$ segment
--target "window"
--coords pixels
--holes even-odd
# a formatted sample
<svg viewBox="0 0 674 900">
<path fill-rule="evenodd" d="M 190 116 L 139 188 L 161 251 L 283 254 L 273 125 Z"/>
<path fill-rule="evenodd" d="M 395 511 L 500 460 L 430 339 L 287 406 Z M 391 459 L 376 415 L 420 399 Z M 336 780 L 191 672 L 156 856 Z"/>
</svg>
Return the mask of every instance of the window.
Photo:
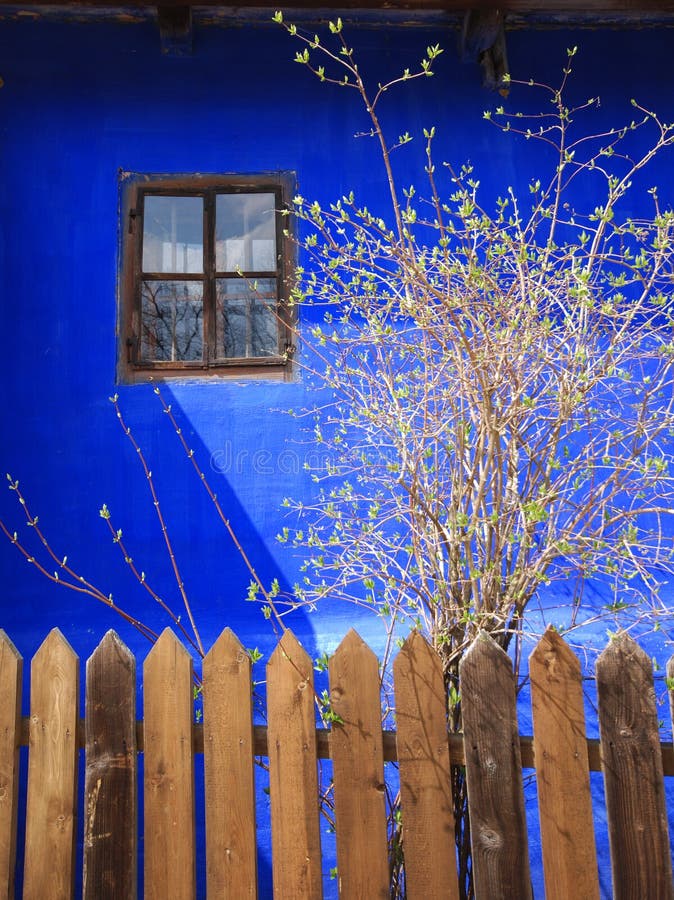
<svg viewBox="0 0 674 900">
<path fill-rule="evenodd" d="M 222 374 L 288 377 L 293 348 L 291 319 L 285 301 L 290 274 L 291 242 L 285 233 L 289 221 L 282 213 L 292 186 L 290 175 L 169 178 L 137 177 L 127 181 L 124 206 L 123 265 L 120 310 L 119 378 L 123 381 L 147 380 L 151 376 Z"/>
</svg>

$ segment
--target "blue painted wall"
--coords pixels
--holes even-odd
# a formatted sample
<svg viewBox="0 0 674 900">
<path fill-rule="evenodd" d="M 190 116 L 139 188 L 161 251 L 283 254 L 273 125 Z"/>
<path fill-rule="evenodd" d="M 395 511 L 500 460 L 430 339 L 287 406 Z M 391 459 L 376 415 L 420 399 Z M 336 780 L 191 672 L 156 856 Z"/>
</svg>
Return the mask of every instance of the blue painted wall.
<svg viewBox="0 0 674 900">
<path fill-rule="evenodd" d="M 192 57 L 162 57 L 156 25 L 0 21 L 0 187 L 0 300 L 3 312 L 4 377 L 0 383 L 3 470 L 18 478 L 57 553 L 141 618 L 161 626 L 156 607 L 128 573 L 97 511 L 106 502 L 139 567 L 177 604 L 176 593 L 142 472 L 116 421 L 108 396 L 117 390 L 126 419 L 148 457 L 206 645 L 210 645 L 224 624 L 233 627 L 246 645 L 270 650 L 274 636 L 256 608 L 244 600 L 249 578 L 190 468 L 149 386 L 115 386 L 119 170 L 154 173 L 296 171 L 300 193 L 325 202 L 354 187 L 368 204 L 385 208 L 384 183 L 367 139 L 352 139 L 367 123 L 352 94 L 320 85 L 291 60 L 296 47 L 278 26 L 196 27 Z M 312 489 L 301 464 L 307 450 L 298 423 L 281 411 L 302 406 L 306 389 L 300 378 L 293 383 L 214 381 L 171 382 L 164 391 L 261 577 L 292 586 L 299 562 L 273 540 L 283 521 L 280 505 L 284 495 L 301 496 Z M 454 33 L 368 28 L 353 36 L 365 71 L 380 80 L 421 58 L 427 43 L 446 45 L 435 76 L 392 95 L 382 109 L 392 135 L 438 125 L 438 157 L 472 161 L 488 193 L 496 194 L 509 184 L 524 186 L 538 164 L 530 145 L 501 138 L 481 118 L 494 99 L 481 89 L 478 67 L 458 63 Z M 633 96 L 674 120 L 671 62 L 674 51 L 674 30 L 631 32 L 514 32 L 507 38 L 512 75 L 556 83 L 569 46 L 580 45 L 575 83 L 579 97 L 602 94 L 601 120 L 612 124 L 630 113 L 628 99 Z M 32 656 L 48 629 L 58 624 L 84 660 L 108 627 L 117 627 L 132 648 L 145 653 L 145 643 L 102 606 L 51 586 L 0 539 L 3 586 L 0 621 L 26 659 Z M 331 651 L 354 620 L 354 609 L 333 607 L 293 619 L 293 627 L 308 645 Z M 422 180 L 420 141 L 395 156 L 404 181 Z M 664 202 L 673 202 L 673 156 L 664 156 L 649 183 L 659 182 Z M 12 494 L 0 486 L 0 518 L 19 531 L 22 516 Z M 376 645 L 381 636 L 376 621 L 367 619 L 357 627 Z"/>
</svg>

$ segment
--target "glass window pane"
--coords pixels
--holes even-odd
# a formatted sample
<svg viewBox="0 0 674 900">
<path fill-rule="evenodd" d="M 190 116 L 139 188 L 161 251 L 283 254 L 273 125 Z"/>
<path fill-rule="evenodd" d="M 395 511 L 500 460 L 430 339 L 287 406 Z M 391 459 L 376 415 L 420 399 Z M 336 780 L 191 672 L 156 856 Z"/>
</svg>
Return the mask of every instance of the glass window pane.
<svg viewBox="0 0 674 900">
<path fill-rule="evenodd" d="M 220 358 L 246 358 L 278 355 L 278 331 L 276 279 L 258 279 L 255 285 L 236 279 L 218 279 L 216 294 L 216 355 Z"/>
<path fill-rule="evenodd" d="M 172 362 L 203 360 L 203 295 L 201 282 L 159 281 L 144 281 L 142 289 L 141 362 L 165 361 Z"/>
<path fill-rule="evenodd" d="M 235 194 L 219 194 L 216 198 L 216 269 L 220 272 L 276 272 L 276 221 L 275 217 L 276 197 L 274 193 L 237 193 Z"/>
<path fill-rule="evenodd" d="M 145 196 L 144 202 L 143 229 L 143 246 L 142 267 L 144 272 L 171 273 L 203 273 L 203 201 L 201 197 Z"/>
</svg>

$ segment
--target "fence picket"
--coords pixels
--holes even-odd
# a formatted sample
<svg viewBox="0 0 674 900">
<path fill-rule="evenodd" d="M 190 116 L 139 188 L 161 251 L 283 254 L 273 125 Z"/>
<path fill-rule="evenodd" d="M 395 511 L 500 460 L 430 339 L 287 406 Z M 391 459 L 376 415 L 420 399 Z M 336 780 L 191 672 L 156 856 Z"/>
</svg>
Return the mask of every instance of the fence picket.
<svg viewBox="0 0 674 900">
<path fill-rule="evenodd" d="M 431 898 L 459 900 L 455 853 L 455 834 L 446 712 L 447 706 L 440 658 L 418 632 L 413 632 L 404 643 L 393 665 L 397 732 L 397 746 L 404 832 L 404 847 L 407 896 L 412 900 L 427 900 Z M 430 865 L 429 860 L 442 860 L 444 865 Z"/>
<path fill-rule="evenodd" d="M 203 664 L 203 685 L 206 828 L 207 889 L 209 900 L 217 898 L 255 898 L 257 894 L 257 870 L 253 730 L 250 657 L 231 630 L 226 628 L 205 658 Z"/>
<path fill-rule="evenodd" d="M 548 628 L 529 658 L 537 787 L 546 895 L 546 900 L 566 900 L 574 895 L 589 900 L 600 897 L 592 813 L 581 672 L 578 659 L 555 630 Z"/>
<path fill-rule="evenodd" d="M 312 662 L 293 634 L 286 630 L 271 657 L 267 669 L 268 740 L 272 834 L 272 852 L 274 896 L 286 900 L 322 898 L 321 852 L 319 822 L 317 763 Z"/>
<path fill-rule="evenodd" d="M 524 900 L 531 897 L 526 821 L 524 809 L 519 734 L 516 715 L 516 694 L 511 660 L 489 635 L 481 631 L 460 663 L 461 710 L 463 725 L 473 858 L 473 871 L 476 895 L 494 900 Z"/>
<path fill-rule="evenodd" d="M 388 898 L 389 882 L 379 676 L 376 656 L 352 628 L 329 661 L 329 680 L 332 711 L 343 721 L 333 723 L 331 738 L 333 765 L 338 874 L 340 896 L 346 898 Z"/>
<path fill-rule="evenodd" d="M 114 631 L 108 631 L 86 664 L 85 740 L 86 746 L 83 893 L 84 900 L 116 900 L 121 897 L 133 900 L 137 892 L 137 830 L 136 673 L 135 658 Z"/>
<path fill-rule="evenodd" d="M 74 892 L 74 847 L 77 787 L 79 660 L 59 630 L 53 629 L 38 650 L 31 663 L 31 700 L 26 824 L 24 900 L 59 900 L 72 897 Z"/>
<path fill-rule="evenodd" d="M 143 667 L 144 692 L 145 897 L 149 900 L 193 900 L 196 894 L 194 776 L 192 737 L 193 706 L 192 697 L 192 661 L 190 655 L 167 627 L 150 652 Z"/>
<path fill-rule="evenodd" d="M 393 665 L 398 732 L 382 732 L 378 662 L 372 650 L 351 630 L 329 662 L 332 729 L 315 727 L 312 663 L 289 631 L 283 637 L 268 664 L 268 727 L 252 726 L 251 661 L 234 634 L 226 628 L 204 661 L 204 726 L 193 724 L 192 658 L 170 630 L 164 631 L 144 663 L 145 721 L 135 722 L 135 660 L 114 632 L 108 632 L 88 662 L 85 725 L 78 720 L 79 660 L 59 631 L 54 628 L 31 661 L 31 717 L 20 719 L 21 656 L 0 630 L 0 898 L 12 898 L 17 810 L 18 747 L 29 744 L 24 887 L 25 900 L 64 900 L 73 896 L 78 751 L 86 737 L 83 900 L 135 899 L 137 836 L 135 782 L 138 750 L 144 753 L 145 839 L 145 897 L 195 900 L 196 888 L 194 752 L 204 751 L 208 897 L 257 898 L 254 753 L 269 757 L 274 891 L 279 898 L 321 898 L 322 883 L 316 756 L 332 758 L 340 897 L 388 898 L 391 879 L 387 846 L 384 761 L 398 759 L 405 858 L 405 885 L 409 898 L 457 898 L 450 763 L 466 765 L 476 896 L 497 900 L 531 899 L 520 751 L 537 771 L 546 896 L 552 900 L 575 896 L 597 900 L 598 888 L 587 769 L 599 769 L 599 742 L 585 739 L 579 662 L 557 634 L 548 630 L 530 657 L 534 738 L 519 737 L 515 685 L 510 658 L 489 635 L 481 633 L 459 666 L 463 738 L 446 731 L 446 697 L 439 658 L 419 634 L 409 636 Z M 627 634 L 620 634 L 603 653 L 596 664 L 603 769 L 615 900 L 637 897 L 674 899 L 663 776 L 674 774 L 672 742 L 660 742 L 651 661 Z M 674 657 L 667 663 L 667 678 L 674 678 Z"/>
<path fill-rule="evenodd" d="M 674 895 L 661 754 L 651 660 L 627 633 L 621 633 L 612 640 L 597 660 L 596 667 L 601 747 L 607 808 L 614 895 L 615 900 L 638 897 L 670 900 Z"/>
<path fill-rule="evenodd" d="M 0 898 L 12 900 L 14 893 L 14 877 L 16 857 L 17 819 L 18 809 L 19 741 L 21 722 L 22 657 L 4 631 L 0 630 L 0 707 Z"/>
</svg>

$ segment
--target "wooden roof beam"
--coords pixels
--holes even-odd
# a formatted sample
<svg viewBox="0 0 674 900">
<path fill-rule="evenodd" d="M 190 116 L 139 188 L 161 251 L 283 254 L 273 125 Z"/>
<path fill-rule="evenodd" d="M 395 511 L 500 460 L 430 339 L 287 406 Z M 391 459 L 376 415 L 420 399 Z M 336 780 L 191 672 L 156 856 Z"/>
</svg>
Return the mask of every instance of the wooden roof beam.
<svg viewBox="0 0 674 900">
<path fill-rule="evenodd" d="M 484 86 L 493 90 L 499 88 L 508 70 L 505 29 L 505 16 L 500 8 L 487 8 L 478 10 L 467 10 L 464 16 L 460 39 L 460 53 L 462 60 L 478 61 L 482 69 Z"/>
<path fill-rule="evenodd" d="M 160 38 L 161 53 L 170 56 L 191 56 L 193 39 L 192 30 L 192 12 L 191 7 L 182 5 L 168 6 L 163 5 L 157 7 L 157 16 Z"/>
</svg>

